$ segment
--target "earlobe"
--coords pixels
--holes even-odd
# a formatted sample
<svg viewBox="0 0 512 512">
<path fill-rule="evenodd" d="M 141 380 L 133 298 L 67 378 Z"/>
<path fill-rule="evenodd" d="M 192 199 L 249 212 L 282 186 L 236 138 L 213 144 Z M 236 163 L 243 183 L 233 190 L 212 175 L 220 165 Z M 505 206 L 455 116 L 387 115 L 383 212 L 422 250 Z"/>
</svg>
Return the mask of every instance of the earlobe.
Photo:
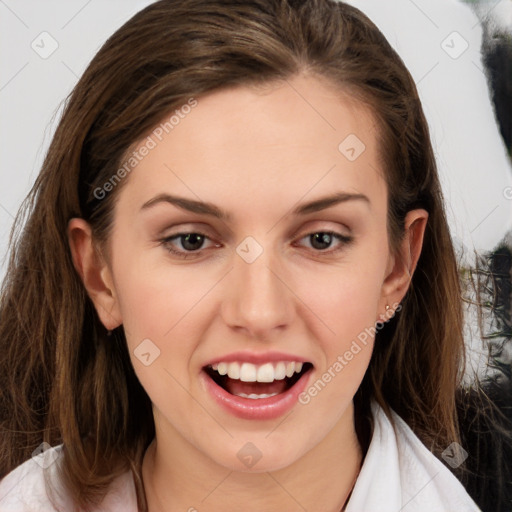
<svg viewBox="0 0 512 512">
<path fill-rule="evenodd" d="M 91 228 L 85 220 L 80 218 L 74 218 L 69 221 L 67 230 L 68 240 L 74 266 L 78 273 L 94 306 L 101 321 L 107 330 L 112 330 L 121 324 L 122 320 L 117 301 L 110 270 L 107 264 L 94 247 Z"/>
<path fill-rule="evenodd" d="M 385 304 L 392 304 L 401 302 L 406 293 L 417 265 L 422 250 L 424 235 L 428 219 L 428 211 L 421 209 L 416 209 L 408 212 L 405 219 L 405 233 L 397 254 L 390 256 L 391 270 L 387 269 L 388 271 L 382 289 L 382 299 Z"/>
</svg>

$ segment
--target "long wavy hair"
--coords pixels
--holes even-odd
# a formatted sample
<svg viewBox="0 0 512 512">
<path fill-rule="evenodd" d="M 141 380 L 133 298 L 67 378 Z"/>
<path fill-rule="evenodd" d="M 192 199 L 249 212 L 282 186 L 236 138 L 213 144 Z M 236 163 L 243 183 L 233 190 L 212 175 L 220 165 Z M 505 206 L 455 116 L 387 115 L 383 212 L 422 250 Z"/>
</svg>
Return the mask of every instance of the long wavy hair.
<svg viewBox="0 0 512 512">
<path fill-rule="evenodd" d="M 375 25 L 356 8 L 333 0 L 160 0 L 139 12 L 106 40 L 69 96 L 40 173 L 19 211 L 11 233 L 7 273 L 1 289 L 0 320 L 0 478 L 27 459 L 40 443 L 63 444 L 64 458 L 59 474 L 78 506 L 85 509 L 99 502 L 113 480 L 128 469 L 133 472 L 140 510 L 146 510 L 141 474 L 142 457 L 155 434 L 150 402 L 131 365 L 122 325 L 108 337 L 73 263 L 67 238 L 67 221 L 81 216 L 90 224 L 98 250 L 105 252 L 112 228 L 114 201 L 130 177 L 126 177 L 100 202 L 93 193 L 114 175 L 131 148 L 172 110 L 211 91 L 234 85 L 252 85 L 290 78 L 306 70 L 371 108 L 379 126 L 379 146 L 388 192 L 388 233 L 391 249 L 396 250 L 404 234 L 405 213 L 420 206 L 429 212 L 422 252 L 400 312 L 378 332 L 370 365 L 355 399 L 357 418 L 367 415 L 369 401 L 376 400 L 388 414 L 392 407 L 436 455 L 460 437 L 455 396 L 464 368 L 463 314 L 459 278 L 428 128 L 414 82 L 405 65 Z"/>
</svg>

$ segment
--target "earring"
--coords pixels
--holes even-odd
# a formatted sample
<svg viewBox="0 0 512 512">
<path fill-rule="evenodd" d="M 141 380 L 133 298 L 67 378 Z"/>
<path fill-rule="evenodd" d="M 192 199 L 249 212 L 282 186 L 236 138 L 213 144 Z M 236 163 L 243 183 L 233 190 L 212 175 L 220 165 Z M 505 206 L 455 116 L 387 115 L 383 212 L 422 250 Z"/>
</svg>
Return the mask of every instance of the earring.
<svg viewBox="0 0 512 512">
<path fill-rule="evenodd" d="M 387 312 L 390 308 L 390 307 L 387 303 L 385 308 Z"/>
</svg>

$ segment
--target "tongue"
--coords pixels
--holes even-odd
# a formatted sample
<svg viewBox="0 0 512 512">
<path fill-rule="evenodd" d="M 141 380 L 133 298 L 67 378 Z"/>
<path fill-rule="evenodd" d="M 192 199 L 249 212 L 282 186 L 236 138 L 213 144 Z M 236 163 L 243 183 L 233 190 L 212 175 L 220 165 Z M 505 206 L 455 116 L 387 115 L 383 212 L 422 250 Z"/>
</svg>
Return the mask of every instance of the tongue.
<svg viewBox="0 0 512 512">
<path fill-rule="evenodd" d="M 230 393 L 234 395 L 239 395 L 241 392 L 247 395 L 254 394 L 267 394 L 280 393 L 284 392 L 287 386 L 287 379 L 280 380 L 276 380 L 271 383 L 245 382 L 227 377 L 224 388 Z"/>
</svg>

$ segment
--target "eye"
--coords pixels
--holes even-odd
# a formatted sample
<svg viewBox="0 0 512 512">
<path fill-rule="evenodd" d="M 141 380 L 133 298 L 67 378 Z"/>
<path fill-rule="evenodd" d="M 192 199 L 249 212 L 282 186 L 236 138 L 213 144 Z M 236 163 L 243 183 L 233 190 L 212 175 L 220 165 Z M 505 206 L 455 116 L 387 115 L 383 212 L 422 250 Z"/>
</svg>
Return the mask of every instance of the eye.
<svg viewBox="0 0 512 512">
<path fill-rule="evenodd" d="M 310 247 L 316 251 L 313 252 L 318 252 L 333 253 L 342 250 L 344 246 L 348 245 L 353 241 L 353 237 L 330 231 L 319 231 L 308 234 L 299 240 L 307 239 L 310 243 Z M 327 251 L 334 241 L 340 242 L 336 248 Z"/>
<path fill-rule="evenodd" d="M 181 232 L 165 238 L 160 241 L 167 251 L 174 255 L 185 259 L 188 258 L 198 256 L 206 249 L 204 246 L 205 242 L 211 238 L 200 232 Z M 353 241 L 353 237 L 330 231 L 318 231 L 307 234 L 299 240 L 307 239 L 310 243 L 310 248 L 319 253 L 331 254 L 341 250 Z M 334 241 L 338 241 L 338 246 L 329 250 Z M 221 244 L 213 244 L 214 247 L 221 247 Z M 176 247 L 176 244 L 180 245 L 181 249 Z"/>
<path fill-rule="evenodd" d="M 205 250 L 203 246 L 206 240 L 209 240 L 209 237 L 202 233 L 198 232 L 181 232 L 161 240 L 161 242 L 168 251 L 173 254 L 183 258 L 186 258 L 190 256 L 195 256 L 194 252 L 199 253 Z M 175 240 L 181 245 L 182 249 L 177 249 L 174 243 Z M 220 247 L 220 244 L 215 244 L 216 247 Z"/>
</svg>

